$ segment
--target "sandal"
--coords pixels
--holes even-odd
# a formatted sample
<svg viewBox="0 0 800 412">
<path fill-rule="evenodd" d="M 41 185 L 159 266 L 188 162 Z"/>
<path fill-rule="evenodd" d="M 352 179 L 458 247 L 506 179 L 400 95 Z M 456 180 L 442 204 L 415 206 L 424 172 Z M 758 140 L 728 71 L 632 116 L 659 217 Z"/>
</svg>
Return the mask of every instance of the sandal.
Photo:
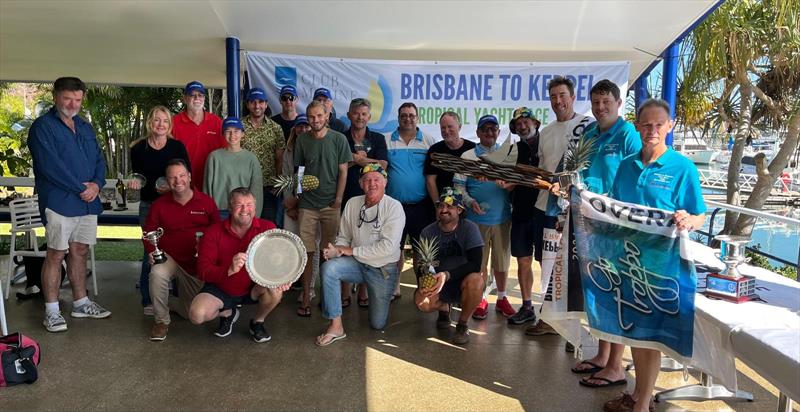
<svg viewBox="0 0 800 412">
<path fill-rule="evenodd" d="M 297 315 L 301 317 L 311 317 L 311 311 L 310 306 L 299 306 L 297 309 Z"/>
<path fill-rule="evenodd" d="M 352 301 L 351 298 L 352 297 L 347 297 L 343 299 L 342 300 L 342 309 L 346 308 L 350 306 Z"/>
<path fill-rule="evenodd" d="M 593 374 L 588 377 L 585 377 L 579 380 L 579 384 L 586 387 L 595 388 L 602 388 L 621 385 L 626 385 L 627 381 L 625 378 L 615 381 L 605 378 L 595 376 L 595 374 Z M 598 380 L 604 382 L 600 384 L 589 382 L 591 380 Z"/>
<path fill-rule="evenodd" d="M 330 333 L 324 333 L 316 338 L 315 345 L 322 347 L 327 346 L 333 343 L 338 340 L 346 338 L 346 333 L 342 333 L 341 335 L 337 335 Z M 331 338 L 326 341 L 327 338 Z"/>
<path fill-rule="evenodd" d="M 601 366 L 587 360 L 582 360 L 579 364 L 571 369 L 572 372 L 578 374 L 593 374 L 605 368 Z M 579 368 L 580 365 L 588 365 L 592 368 Z"/>
<path fill-rule="evenodd" d="M 369 298 L 362 298 L 364 299 L 358 298 L 357 301 L 358 306 L 362 308 L 368 308 L 369 306 Z"/>
</svg>

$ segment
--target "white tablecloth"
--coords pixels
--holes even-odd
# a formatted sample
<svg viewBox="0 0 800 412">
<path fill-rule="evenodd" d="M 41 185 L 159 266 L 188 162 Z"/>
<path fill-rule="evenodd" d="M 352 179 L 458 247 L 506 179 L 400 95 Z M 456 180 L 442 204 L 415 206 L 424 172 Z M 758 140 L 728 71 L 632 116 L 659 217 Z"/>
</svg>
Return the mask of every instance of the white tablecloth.
<svg viewBox="0 0 800 412">
<path fill-rule="evenodd" d="M 800 292 L 800 283 L 763 269 L 743 264 L 740 272 L 756 277 L 756 293 L 766 302 L 754 301 L 738 304 L 709 298 L 699 293 L 696 297 L 692 367 L 707 373 L 731 391 L 737 390 L 737 378 L 735 360 L 737 356 L 784 392 L 797 399 L 800 394 L 798 379 L 800 368 Z M 695 262 L 711 266 L 723 267 L 721 263 L 714 255 L 715 250 L 697 243 L 693 249 Z M 772 373 L 762 372 L 772 369 L 777 360 L 788 362 Z M 698 272 L 698 285 L 705 285 L 705 274 Z"/>
</svg>

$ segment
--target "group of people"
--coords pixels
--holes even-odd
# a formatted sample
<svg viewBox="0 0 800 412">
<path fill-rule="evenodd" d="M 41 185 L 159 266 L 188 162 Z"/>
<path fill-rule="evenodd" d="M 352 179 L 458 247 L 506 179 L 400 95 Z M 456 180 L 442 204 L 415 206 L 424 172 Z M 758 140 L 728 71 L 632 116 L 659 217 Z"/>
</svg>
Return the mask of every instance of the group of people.
<svg viewBox="0 0 800 412">
<path fill-rule="evenodd" d="M 269 289 L 252 283 L 245 267 L 247 245 L 258 234 L 279 226 L 298 234 L 309 256 L 300 281 L 297 316 L 311 317 L 315 283 L 319 280 L 322 316 L 331 322 L 314 343 L 324 347 L 346 337 L 341 310 L 351 304 L 355 284 L 357 305 L 368 308 L 371 328 L 386 328 L 391 302 L 400 298 L 399 277 L 404 261 L 404 242 L 437 239 L 434 284 L 420 285 L 414 293 L 414 303 L 421 312 L 438 312 L 437 327 L 451 329 L 451 306 L 462 308 L 451 339 L 457 344 L 469 343 L 468 320 L 486 318 L 490 309 L 486 297 L 490 277 L 498 290 L 494 309 L 515 325 L 529 324 L 524 333 L 534 336 L 557 333 L 538 318 L 531 301 L 534 259 L 541 263 L 543 230 L 557 223 L 546 211 L 560 188 L 556 184 L 548 191 L 444 171 L 433 165 L 431 153 L 445 153 L 472 160 L 497 150 L 500 124 L 494 115 L 479 118 L 477 144 L 460 136 L 461 120 L 455 111 L 440 116 L 441 141 L 417 128 L 417 108 L 411 101 L 399 105 L 397 129 L 385 135 L 369 130 L 371 103 L 365 98 L 352 99 L 348 110 L 349 128 L 335 116 L 331 91 L 319 87 L 302 115 L 297 110 L 298 91 L 290 85 L 279 89 L 281 111 L 270 118 L 265 90 L 253 87 L 246 95 L 247 116 L 222 119 L 205 110 L 206 89 L 196 80 L 184 87 L 184 110 L 173 116 L 163 105 L 152 108 L 147 119 L 147 135 L 131 145 L 132 170 L 147 177 L 141 189 L 140 220 L 143 231 L 164 230 L 159 245 L 169 257 L 165 263 L 153 264 L 153 246 L 146 241 L 139 283 L 145 315 L 155 317 L 149 339 L 162 342 L 168 334 L 171 310 L 197 325 L 219 318 L 216 336 L 229 336 L 244 304 L 258 305 L 248 328 L 256 343 L 271 339 L 264 321 L 291 285 Z M 515 109 L 509 127 L 516 140 L 518 163 L 559 171 L 568 145 L 582 137 L 596 139 L 590 167 L 582 172 L 588 190 L 623 200 L 675 211 L 676 227 L 682 231 L 701 227 L 705 210 L 694 165 L 666 145 L 665 139 L 673 124 L 667 103 L 652 99 L 639 106 L 635 125 L 618 116 L 622 101 L 619 88 L 609 80 L 598 81 L 590 91 L 593 118 L 574 112 L 574 84 L 560 75 L 548 83 L 550 103 L 557 120 L 543 128 L 529 107 Z M 112 313 L 86 297 L 85 273 L 87 248 L 96 242 L 97 215 L 102 211 L 97 192 L 105 185 L 105 162 L 91 126 L 78 115 L 86 86 L 77 78 L 59 78 L 54 85 L 54 108 L 32 124 L 29 137 L 40 208 L 46 225 L 48 248 L 42 277 L 46 309 L 44 327 L 52 333 L 68 329 L 58 304 L 59 268 L 66 257 L 73 295 L 72 318 L 106 318 Z M 637 374 L 636 390 L 606 403 L 607 411 L 648 410 L 658 368 L 659 353 L 648 349 L 632 348 Z M 625 383 L 621 346 L 602 341 L 597 355 L 577 363 L 572 372 L 589 375 L 579 381 L 583 386 L 600 387 Z M 307 190 L 277 192 L 271 182 L 276 176 L 296 174 L 298 167 L 318 180 L 318 187 Z M 507 299 L 507 278 L 512 254 L 517 259 L 522 305 L 516 310 Z M 425 271 L 417 271 L 420 256 L 411 254 L 418 279 Z M 656 180 L 669 173 L 672 186 Z"/>
</svg>

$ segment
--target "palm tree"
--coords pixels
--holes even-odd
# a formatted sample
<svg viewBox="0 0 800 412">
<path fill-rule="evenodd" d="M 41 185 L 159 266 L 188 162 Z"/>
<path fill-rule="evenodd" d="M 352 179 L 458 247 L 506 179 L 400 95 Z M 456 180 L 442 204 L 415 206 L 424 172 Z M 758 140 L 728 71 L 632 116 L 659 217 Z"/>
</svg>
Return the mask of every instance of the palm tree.
<svg viewBox="0 0 800 412">
<path fill-rule="evenodd" d="M 722 90 L 715 100 L 716 114 L 723 122 L 734 126 L 735 134 L 727 181 L 727 203 L 735 205 L 740 204 L 738 183 L 742 157 L 746 141 L 756 123 L 768 124 L 778 130 L 786 130 L 785 141 L 769 165 L 764 158 L 756 157 L 758 180 L 744 207 L 758 210 L 762 208 L 772 188 L 798 147 L 800 128 L 800 12 L 800 0 L 738 0 L 726 2 L 693 31 L 687 39 L 687 49 L 692 52 L 688 59 L 684 81 L 683 105 L 692 104 L 693 100 L 711 90 Z M 750 234 L 755 219 L 751 217 L 727 212 L 723 233 Z M 738 99 L 738 106 L 729 103 Z"/>
</svg>

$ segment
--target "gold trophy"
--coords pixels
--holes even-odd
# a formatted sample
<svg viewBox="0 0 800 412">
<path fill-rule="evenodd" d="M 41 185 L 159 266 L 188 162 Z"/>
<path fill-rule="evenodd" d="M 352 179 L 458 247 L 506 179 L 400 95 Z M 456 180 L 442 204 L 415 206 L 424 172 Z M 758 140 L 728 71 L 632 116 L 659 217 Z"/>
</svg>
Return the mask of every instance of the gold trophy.
<svg viewBox="0 0 800 412">
<path fill-rule="evenodd" d="M 163 236 L 164 230 L 160 227 L 153 231 L 143 233 L 143 239 L 148 241 L 154 247 L 153 256 L 154 264 L 158 264 L 166 262 L 167 258 L 166 253 L 158 248 L 158 243 L 159 239 Z"/>
</svg>

